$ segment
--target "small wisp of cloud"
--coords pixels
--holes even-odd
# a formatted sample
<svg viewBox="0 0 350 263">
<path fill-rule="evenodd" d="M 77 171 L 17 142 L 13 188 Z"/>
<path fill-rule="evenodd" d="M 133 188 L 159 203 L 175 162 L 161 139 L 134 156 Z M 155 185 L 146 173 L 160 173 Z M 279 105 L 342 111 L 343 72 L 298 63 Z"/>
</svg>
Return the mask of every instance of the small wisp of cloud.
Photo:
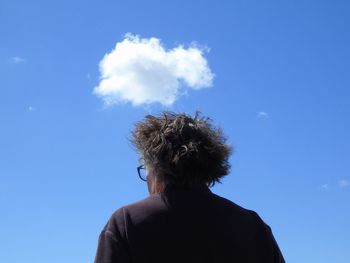
<svg viewBox="0 0 350 263">
<path fill-rule="evenodd" d="M 32 106 L 28 106 L 28 109 L 26 109 L 30 112 L 36 111 L 34 110 L 36 109 Z"/>
<path fill-rule="evenodd" d="M 130 102 L 135 106 L 144 104 L 149 105 L 153 103 L 159 103 L 165 106 L 169 106 L 173 104 L 182 93 L 186 93 L 186 89 L 190 88 L 196 90 L 212 86 L 214 76 L 204 55 L 208 50 L 202 49 L 195 45 L 191 45 L 187 48 L 181 45 L 169 50 L 165 49 L 160 39 L 154 37 L 148 38 L 143 38 L 129 33 L 125 35 L 124 39 L 116 44 L 115 48 L 111 52 L 106 54 L 99 64 L 101 79 L 99 84 L 94 89 L 94 94 L 101 98 L 107 106 L 113 105 L 123 102 Z"/>
<path fill-rule="evenodd" d="M 343 179 L 338 181 L 338 186 L 341 188 L 345 188 L 350 187 L 350 181 L 346 180 L 347 179 Z"/>
<path fill-rule="evenodd" d="M 11 59 L 14 64 L 18 64 L 26 62 L 25 61 L 25 59 L 21 57 L 17 56 L 16 56 Z"/>
<path fill-rule="evenodd" d="M 261 111 L 257 113 L 257 118 L 264 119 L 269 118 L 269 114 L 268 113 L 264 111 Z"/>
<path fill-rule="evenodd" d="M 329 185 L 328 184 L 324 184 L 320 187 L 324 190 L 328 190 L 329 189 Z"/>
</svg>

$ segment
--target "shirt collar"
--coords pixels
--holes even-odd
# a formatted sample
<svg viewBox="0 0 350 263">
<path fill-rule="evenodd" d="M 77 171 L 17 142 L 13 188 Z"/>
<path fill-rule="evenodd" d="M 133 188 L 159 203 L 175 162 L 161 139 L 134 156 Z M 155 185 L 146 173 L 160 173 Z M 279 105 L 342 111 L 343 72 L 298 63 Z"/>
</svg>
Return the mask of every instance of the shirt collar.
<svg viewBox="0 0 350 263">
<path fill-rule="evenodd" d="M 165 194 L 166 192 L 177 191 L 187 191 L 203 193 L 212 193 L 208 186 L 204 184 L 202 184 L 191 187 L 180 186 L 168 184 L 165 188 L 164 190 Z"/>
</svg>

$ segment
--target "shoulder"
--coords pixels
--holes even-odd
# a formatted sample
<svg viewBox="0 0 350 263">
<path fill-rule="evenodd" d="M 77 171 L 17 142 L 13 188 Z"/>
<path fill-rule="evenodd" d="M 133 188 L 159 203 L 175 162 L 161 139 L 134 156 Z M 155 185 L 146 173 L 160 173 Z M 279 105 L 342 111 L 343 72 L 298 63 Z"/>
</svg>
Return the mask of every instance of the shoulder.
<svg viewBox="0 0 350 263">
<path fill-rule="evenodd" d="M 121 207 L 111 214 L 105 229 L 113 232 L 118 230 L 122 232 L 127 226 L 130 221 L 134 224 L 136 224 L 146 220 L 151 217 L 153 217 L 157 214 L 162 213 L 167 209 L 165 204 L 162 199 L 161 195 L 155 194 L 157 195 L 152 195 L 147 197 L 143 199 L 127 205 Z"/>
<path fill-rule="evenodd" d="M 233 221 L 239 223 L 243 226 L 246 226 L 252 229 L 261 229 L 265 228 L 265 224 L 258 214 L 258 213 L 250 209 L 248 209 L 226 198 L 220 196 L 216 194 L 213 194 L 213 207 L 217 207 L 216 211 L 223 216 L 220 218 L 225 218 L 229 221 Z"/>
<path fill-rule="evenodd" d="M 215 205 L 219 205 L 220 206 L 224 209 L 226 208 L 228 210 L 239 213 L 239 214 L 247 216 L 256 218 L 258 216 L 256 212 L 239 205 L 236 203 L 230 200 L 219 195 L 213 193 L 213 199 L 215 203 Z"/>
</svg>

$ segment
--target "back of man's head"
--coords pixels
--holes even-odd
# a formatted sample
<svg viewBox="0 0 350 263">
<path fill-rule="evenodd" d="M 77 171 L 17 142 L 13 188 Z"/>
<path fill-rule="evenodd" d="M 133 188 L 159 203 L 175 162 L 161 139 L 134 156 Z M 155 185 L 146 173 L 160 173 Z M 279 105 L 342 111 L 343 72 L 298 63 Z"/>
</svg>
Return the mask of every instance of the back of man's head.
<svg viewBox="0 0 350 263">
<path fill-rule="evenodd" d="M 198 113 L 193 117 L 183 113 L 179 114 L 168 112 L 164 112 L 158 116 L 147 115 L 142 121 L 137 123 L 135 129 L 132 133 L 132 142 L 141 155 L 141 158 L 146 166 L 150 167 L 156 171 L 157 175 L 161 176 L 165 183 L 181 186 L 190 187 L 200 184 L 213 185 L 223 177 L 229 173 L 230 166 L 228 160 L 232 150 L 230 146 L 226 143 L 226 138 L 220 129 L 214 126 L 209 118 L 203 117 Z"/>
</svg>

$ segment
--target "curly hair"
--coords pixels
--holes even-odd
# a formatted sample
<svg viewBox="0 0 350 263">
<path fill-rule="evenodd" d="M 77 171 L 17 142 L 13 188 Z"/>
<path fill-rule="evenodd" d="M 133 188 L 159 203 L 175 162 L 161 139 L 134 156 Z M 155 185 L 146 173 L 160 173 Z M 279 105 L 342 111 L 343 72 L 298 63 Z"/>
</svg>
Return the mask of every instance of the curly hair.
<svg viewBox="0 0 350 263">
<path fill-rule="evenodd" d="M 226 143 L 226 138 L 220 129 L 213 126 L 211 118 L 201 117 L 198 111 L 193 118 L 185 113 L 179 114 L 171 112 L 164 112 L 158 116 L 147 115 L 143 121 L 136 123 L 132 136 L 131 141 L 136 148 L 140 153 L 146 165 L 153 167 L 166 183 L 181 186 L 189 187 L 204 183 L 209 186 L 213 186 L 215 183 L 220 182 L 220 179 L 229 173 L 230 165 L 228 160 L 233 148 Z"/>
</svg>

